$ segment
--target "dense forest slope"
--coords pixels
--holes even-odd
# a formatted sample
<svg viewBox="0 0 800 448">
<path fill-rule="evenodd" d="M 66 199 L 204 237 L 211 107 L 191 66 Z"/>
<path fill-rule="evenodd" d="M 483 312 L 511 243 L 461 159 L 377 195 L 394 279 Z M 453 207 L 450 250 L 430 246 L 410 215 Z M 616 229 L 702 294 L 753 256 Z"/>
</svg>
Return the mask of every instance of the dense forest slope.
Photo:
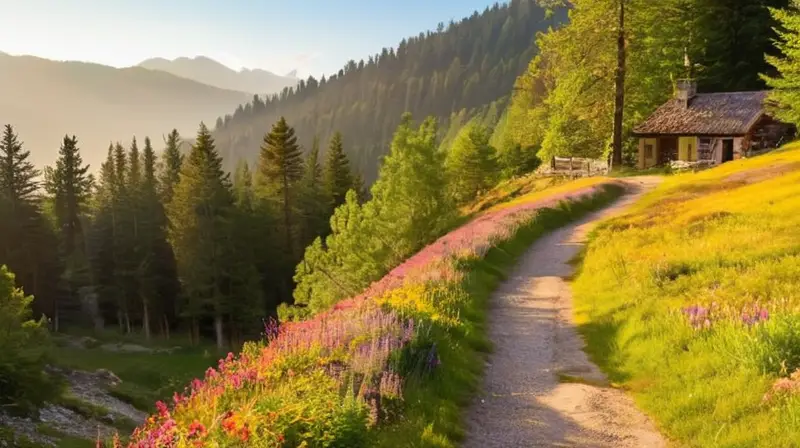
<svg viewBox="0 0 800 448">
<path fill-rule="evenodd" d="M 139 63 L 138 67 L 170 73 L 176 76 L 193 80 L 205 84 L 223 89 L 262 94 L 270 94 L 281 91 L 284 87 L 293 87 L 299 81 L 296 76 L 281 76 L 262 69 L 243 69 L 236 71 L 212 59 L 202 56 L 191 58 L 183 57 L 170 60 L 159 58 L 152 58 Z"/>
<path fill-rule="evenodd" d="M 282 115 L 296 129 L 300 144 L 309 150 L 315 136 L 326 142 L 335 131 L 343 132 L 346 151 L 368 181 L 374 180 L 380 157 L 388 152 L 388 145 L 403 113 L 408 111 L 417 117 L 432 115 L 440 119 L 440 128 L 444 133 L 452 113 L 484 107 L 509 94 L 518 75 L 524 71 L 537 51 L 535 41 L 537 33 L 563 22 L 567 14 L 561 9 L 550 15 L 534 1 L 514 0 L 507 4 L 494 6 L 456 23 L 440 24 L 436 32 L 429 32 L 401 41 L 397 48 L 384 48 L 380 53 L 360 61 L 350 61 L 336 74 L 327 78 L 302 80 L 296 89 L 287 89 L 275 96 L 256 99 L 217 121 L 215 137 L 220 152 L 229 164 L 241 157 L 254 160 L 268 127 Z M 496 122 L 502 112 L 496 108 L 491 114 Z"/>
<path fill-rule="evenodd" d="M 38 166 L 53 164 L 64 134 L 77 135 L 84 159 L 95 171 L 104 159 L 110 141 L 129 141 L 132 135 L 152 137 L 160 148 L 161 136 L 175 128 L 189 134 L 193 133 L 201 119 L 212 122 L 219 112 L 232 108 L 249 98 L 248 94 L 220 89 L 166 73 L 136 67 L 121 69 L 91 63 L 54 61 L 28 56 L 13 56 L 0 53 L 0 124 L 12 123 L 24 137 L 26 145 L 31 151 L 31 161 Z"/>
</svg>

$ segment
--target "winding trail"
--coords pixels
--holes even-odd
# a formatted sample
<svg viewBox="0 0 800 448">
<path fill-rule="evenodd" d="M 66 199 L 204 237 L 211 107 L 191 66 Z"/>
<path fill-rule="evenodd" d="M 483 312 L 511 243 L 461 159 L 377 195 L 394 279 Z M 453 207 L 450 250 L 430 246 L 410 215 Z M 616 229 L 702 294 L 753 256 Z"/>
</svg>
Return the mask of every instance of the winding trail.
<svg viewBox="0 0 800 448">
<path fill-rule="evenodd" d="M 467 417 L 468 430 L 464 446 L 468 448 L 571 447 L 657 448 L 666 446 L 666 442 L 647 418 L 622 391 L 605 386 L 607 380 L 599 368 L 590 361 L 583 349 L 584 343 L 572 322 L 572 300 L 570 288 L 565 279 L 573 274 L 574 268 L 567 263 L 576 256 L 586 242 L 587 234 L 598 222 L 622 213 L 643 194 L 655 187 L 661 180 L 657 177 L 638 177 L 625 180 L 630 188 L 629 193 L 610 206 L 546 235 L 529 248 L 512 274 L 498 289 L 492 298 L 489 320 L 489 332 L 494 348 L 486 367 L 483 389 L 470 407 Z M 581 378 L 583 382 L 561 383 L 558 375 Z"/>
</svg>

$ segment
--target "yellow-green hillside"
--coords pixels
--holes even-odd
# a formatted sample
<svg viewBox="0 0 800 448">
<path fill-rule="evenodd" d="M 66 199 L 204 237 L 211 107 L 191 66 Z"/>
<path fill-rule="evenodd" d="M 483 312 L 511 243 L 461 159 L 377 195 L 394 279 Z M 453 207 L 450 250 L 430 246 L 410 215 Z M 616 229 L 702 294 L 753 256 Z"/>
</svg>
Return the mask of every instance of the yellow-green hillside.
<svg viewBox="0 0 800 448">
<path fill-rule="evenodd" d="M 704 447 L 742 446 L 798 446 L 800 435 L 800 350 L 800 146 L 795 145 L 765 156 L 729 163 L 705 172 L 672 176 L 634 207 L 631 213 L 608 223 L 596 231 L 583 260 L 582 269 L 575 283 L 576 319 L 588 343 L 588 351 L 616 383 L 632 392 L 640 406 L 650 414 L 665 434 L 680 445 Z"/>
</svg>

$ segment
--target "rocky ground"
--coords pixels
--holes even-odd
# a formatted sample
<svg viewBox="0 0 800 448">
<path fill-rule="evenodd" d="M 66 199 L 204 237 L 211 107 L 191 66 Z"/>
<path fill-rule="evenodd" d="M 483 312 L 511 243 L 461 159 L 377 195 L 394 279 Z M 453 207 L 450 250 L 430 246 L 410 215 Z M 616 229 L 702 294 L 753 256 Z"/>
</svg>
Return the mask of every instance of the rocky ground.
<svg viewBox="0 0 800 448">
<path fill-rule="evenodd" d="M 66 369 L 48 365 L 48 373 L 64 378 L 67 386 L 64 395 L 68 401 L 64 403 L 48 403 L 40 409 L 38 418 L 13 416 L 0 412 L 0 427 L 12 428 L 17 438 L 23 436 L 36 443 L 46 446 L 58 446 L 58 441 L 54 434 L 58 433 L 94 441 L 99 435 L 104 438 L 112 436 L 120 425 L 125 426 L 142 424 L 148 414 L 109 394 L 109 389 L 123 382 L 112 372 L 102 368 L 91 372 Z M 98 349 L 117 352 L 144 353 L 170 353 L 175 349 L 156 349 L 128 343 L 108 343 L 102 344 L 92 338 L 82 337 L 68 337 L 63 341 L 73 347 Z"/>
</svg>

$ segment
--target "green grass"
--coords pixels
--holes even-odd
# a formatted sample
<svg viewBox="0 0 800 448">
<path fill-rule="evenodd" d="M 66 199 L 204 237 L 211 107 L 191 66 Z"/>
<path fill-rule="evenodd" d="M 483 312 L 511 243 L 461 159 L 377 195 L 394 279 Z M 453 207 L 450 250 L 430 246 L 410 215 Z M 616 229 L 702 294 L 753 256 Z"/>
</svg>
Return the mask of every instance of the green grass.
<svg viewBox="0 0 800 448">
<path fill-rule="evenodd" d="M 800 367 L 800 209 L 800 150 L 792 148 L 756 158 L 728 163 L 712 170 L 674 175 L 633 207 L 630 214 L 608 222 L 595 231 L 574 283 L 576 322 L 588 343 L 587 351 L 615 383 L 628 390 L 669 439 L 682 446 L 703 447 L 800 446 L 800 398 L 787 396 L 766 401 L 762 400 L 777 378 L 786 377 Z M 680 309 L 694 304 L 713 308 L 710 328 L 694 330 Z M 742 309 L 757 303 L 771 312 L 768 322 L 749 327 L 741 322 Z"/>
<path fill-rule="evenodd" d="M 115 352 L 99 349 L 83 349 L 71 347 L 59 347 L 53 354 L 55 363 L 63 367 L 79 370 L 93 371 L 101 368 L 109 370 L 119 377 L 123 382 L 109 390 L 110 394 L 140 409 L 149 412 L 153 410 L 156 401 L 170 398 L 175 391 L 181 391 L 192 379 L 203 376 L 205 370 L 209 367 L 215 365 L 220 355 L 215 349 L 199 347 L 178 349 L 171 353 L 137 353 Z"/>
<path fill-rule="evenodd" d="M 486 320 L 489 298 L 530 245 L 543 235 L 608 204 L 623 193 L 623 189 L 616 185 L 608 185 L 603 192 L 582 201 L 562 204 L 558 207 L 541 211 L 534 220 L 519 229 L 511 239 L 498 243 L 481 259 L 462 260 L 458 269 L 469 273 L 465 280 L 446 293 L 465 297 L 464 304 L 460 311 L 460 318 L 463 324 L 455 331 L 439 330 L 434 336 L 440 351 L 441 364 L 432 378 L 408 384 L 405 393 L 405 407 L 402 420 L 379 430 L 374 446 L 397 447 L 455 447 L 464 437 L 462 414 L 480 385 L 486 356 L 491 351 L 491 344 L 487 336 Z"/>
</svg>

